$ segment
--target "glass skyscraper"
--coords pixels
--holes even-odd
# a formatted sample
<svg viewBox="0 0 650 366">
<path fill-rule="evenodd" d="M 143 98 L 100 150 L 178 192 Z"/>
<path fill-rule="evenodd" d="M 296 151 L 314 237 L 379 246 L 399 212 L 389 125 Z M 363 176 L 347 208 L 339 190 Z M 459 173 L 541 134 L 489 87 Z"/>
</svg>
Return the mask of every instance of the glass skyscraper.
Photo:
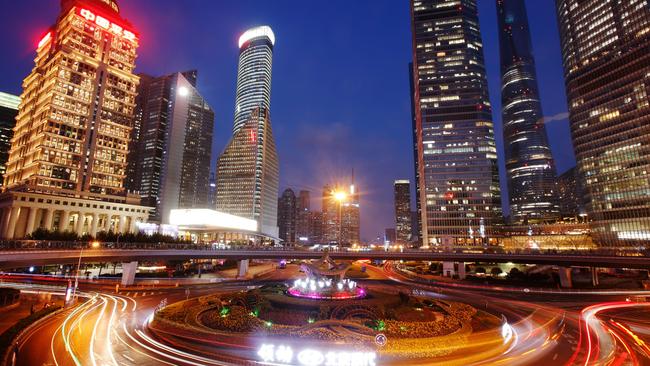
<svg viewBox="0 0 650 366">
<path fill-rule="evenodd" d="M 571 133 L 579 171 L 585 184 L 588 204 L 587 209 L 595 241 L 602 246 L 625 247 L 646 247 L 650 241 L 650 75 L 650 3 L 646 0 L 629 1 L 613 0 L 556 0 L 568 102 Z"/>
<path fill-rule="evenodd" d="M 151 211 L 150 221 L 161 223 L 168 223 L 169 210 L 181 208 L 210 208 L 208 201 L 210 172 L 206 167 L 210 165 L 214 117 L 213 111 L 196 88 L 197 70 L 191 70 L 159 77 L 140 75 L 141 82 L 139 86 L 136 101 L 134 128 L 132 132 L 132 148 L 129 153 L 127 188 L 140 193 L 143 204 L 156 208 Z"/>
<path fill-rule="evenodd" d="M 397 240 L 402 243 L 409 242 L 411 239 L 412 224 L 411 223 L 410 186 L 410 180 L 396 180 L 394 183 L 394 196 L 395 218 L 395 231 Z"/>
<path fill-rule="evenodd" d="M 548 142 L 539 95 L 537 80 L 525 4 L 524 0 L 497 0 L 497 11 L 501 66 L 501 91 L 504 144 L 510 206 L 511 224 L 521 224 L 553 222 L 559 218 L 559 211 L 555 184 L 556 174 L 554 162 Z"/>
<path fill-rule="evenodd" d="M 421 209 L 423 244 L 428 245 L 448 244 L 457 245 L 485 245 L 490 243 L 495 226 L 500 222 L 502 214 L 496 149 L 476 4 L 476 0 L 411 0 L 413 55 L 413 92 L 417 152 L 416 165 Z"/>
<path fill-rule="evenodd" d="M 236 99 L 233 134 L 237 132 L 249 118 L 252 111 L 259 107 L 269 112 L 270 106 L 271 78 L 273 49 L 275 42 L 275 35 L 269 26 L 260 26 L 248 30 L 239 37 L 239 45 L 240 51 L 236 92 Z"/>
<path fill-rule="evenodd" d="M 279 164 L 269 116 L 266 110 L 257 107 L 251 114 L 246 122 L 231 139 L 223 152 L 218 159 L 216 173 L 217 178 L 216 197 L 216 210 L 257 221 L 261 233 L 274 237 L 278 236 L 277 218 L 279 181 Z"/>
<path fill-rule="evenodd" d="M 20 101 L 20 97 L 6 93 L 0 92 L 0 186 L 2 186 L 3 181 L 3 177 L 6 171 L 6 167 L 5 165 L 8 159 L 9 151 L 11 146 L 10 142 L 13 135 L 13 129 L 16 124 L 16 115 L 17 117 Z"/>
</svg>

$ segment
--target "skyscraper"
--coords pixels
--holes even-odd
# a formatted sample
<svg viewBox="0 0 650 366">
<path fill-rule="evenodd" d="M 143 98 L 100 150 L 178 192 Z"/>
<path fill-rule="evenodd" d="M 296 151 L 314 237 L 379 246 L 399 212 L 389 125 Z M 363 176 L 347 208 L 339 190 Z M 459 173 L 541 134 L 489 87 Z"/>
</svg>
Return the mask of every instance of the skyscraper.
<svg viewBox="0 0 650 366">
<path fill-rule="evenodd" d="M 231 139 L 218 159 L 216 171 L 217 185 L 216 210 L 257 221 L 262 233 L 274 237 L 278 237 L 277 216 L 277 201 L 279 186 L 279 164 L 268 111 L 258 108 L 251 113 L 248 120 Z"/>
<path fill-rule="evenodd" d="M 416 163 L 421 211 L 423 243 L 427 245 L 439 244 L 444 239 L 451 239 L 457 245 L 486 244 L 501 218 L 501 203 L 496 149 L 476 4 L 475 0 L 411 0 L 413 55 L 413 92 L 417 154 Z M 471 234 L 480 231 L 482 235 Z"/>
<path fill-rule="evenodd" d="M 559 218 L 559 211 L 555 181 L 556 172 L 554 162 L 549 145 L 540 101 L 536 74 L 525 4 L 524 0 L 497 0 L 497 15 L 499 27 L 499 37 L 501 68 L 501 92 L 504 141 L 511 223 L 518 224 L 553 222 Z"/>
<path fill-rule="evenodd" d="M 235 111 L 233 133 L 234 135 L 245 124 L 253 110 L 258 107 L 268 111 L 270 110 L 271 77 L 273 49 L 275 42 L 275 35 L 269 26 L 259 26 L 246 31 L 239 37 L 239 47 L 240 51 L 237 82 Z"/>
<path fill-rule="evenodd" d="M 358 187 L 353 182 L 347 187 L 341 184 L 327 184 L 323 187 L 322 198 L 322 212 L 323 222 L 322 226 L 323 238 L 323 243 L 338 243 L 341 245 L 352 245 L 360 243 L 360 204 Z"/>
<path fill-rule="evenodd" d="M 297 215 L 296 232 L 297 240 L 304 241 L 310 241 L 310 224 L 311 210 L 310 191 L 305 190 L 301 190 L 299 193 L 296 206 Z"/>
<path fill-rule="evenodd" d="M 584 180 L 594 240 L 601 246 L 632 247 L 647 246 L 650 241 L 650 158 L 650 134 L 648 130 L 650 111 L 650 80 L 650 6 L 647 1 L 575 0 L 556 0 L 572 138 L 579 172 Z"/>
<path fill-rule="evenodd" d="M 38 44 L 34 69 L 24 80 L 20 106 L 5 175 L 5 191 L 0 199 L 2 214 L 1 236 L 5 238 L 24 237 L 36 228 L 94 234 L 101 230 L 111 230 L 115 232 L 135 231 L 137 222 L 147 220 L 148 208 L 139 206 L 140 198 L 127 193 L 124 187 L 129 140 L 139 79 L 133 72 L 139 39 L 132 25 L 121 16 L 118 5 L 112 0 L 61 0 L 61 11 L 56 23 L 44 35 Z"/>
<path fill-rule="evenodd" d="M 6 162 L 7 162 L 11 145 L 10 141 L 13 135 L 13 129 L 16 124 L 16 118 L 18 111 L 20 100 L 18 96 L 0 92 L 0 186 L 3 186 L 3 178 L 6 171 Z"/>
<path fill-rule="evenodd" d="M 147 75 L 141 75 L 141 83 L 138 90 L 134 128 L 132 132 L 132 149 L 129 154 L 129 173 L 133 175 L 127 179 L 129 188 L 140 193 L 143 204 L 156 208 L 151 212 L 150 221 L 167 223 L 170 210 L 180 208 L 209 208 L 209 169 L 211 154 L 214 113 L 196 88 L 197 71 L 193 70 L 154 78 Z"/>
<path fill-rule="evenodd" d="M 400 242 L 409 242 L 411 239 L 412 226 L 411 221 L 410 188 L 410 180 L 396 180 L 394 183 L 394 196 L 395 218 L 395 226 L 396 240 Z"/>
<path fill-rule="evenodd" d="M 557 177 L 558 195 L 560 199 L 560 208 L 561 218 L 566 221 L 578 221 L 586 213 L 585 208 L 585 198 L 581 176 L 580 176 L 575 166 Z"/>
<path fill-rule="evenodd" d="M 278 199 L 278 219 L 279 237 L 287 243 L 289 244 L 293 244 L 297 242 L 296 233 L 296 227 L 297 201 L 294 192 L 289 188 L 287 188 Z"/>
</svg>

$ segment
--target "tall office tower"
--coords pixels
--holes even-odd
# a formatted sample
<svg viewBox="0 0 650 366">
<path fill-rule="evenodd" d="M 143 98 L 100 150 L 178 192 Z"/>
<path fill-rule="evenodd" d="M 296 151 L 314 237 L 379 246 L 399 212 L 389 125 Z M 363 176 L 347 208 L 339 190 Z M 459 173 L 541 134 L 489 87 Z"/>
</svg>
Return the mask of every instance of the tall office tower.
<svg viewBox="0 0 650 366">
<path fill-rule="evenodd" d="M 568 0 L 556 0 L 566 86 L 569 108 L 569 120 L 578 169 L 584 180 L 589 204 L 588 211 L 592 226 L 592 236 L 599 246 L 632 247 L 647 246 L 650 241 L 650 181 L 648 173 L 650 169 L 650 99 L 650 6 L 647 0 L 633 1 L 592 0 L 588 1 Z"/>
<path fill-rule="evenodd" d="M 420 178 L 418 139 L 417 118 L 415 103 L 415 89 L 413 64 L 412 62 L 408 64 L 409 72 L 410 95 L 411 109 L 411 121 L 413 144 L 413 149 L 415 172 L 415 193 L 416 201 L 415 199 L 416 206 L 414 211 L 416 215 L 411 221 L 412 227 L 415 231 L 413 233 L 412 238 L 416 238 L 419 242 L 423 236 L 421 232 L 422 224 L 421 222 L 422 218 L 421 201 L 419 198 L 421 195 L 420 182 L 422 181 Z"/>
<path fill-rule="evenodd" d="M 384 243 L 395 244 L 397 241 L 397 232 L 395 228 L 387 228 L 385 229 L 384 238 Z"/>
<path fill-rule="evenodd" d="M 560 208 L 561 218 L 565 221 L 579 221 L 586 214 L 585 205 L 585 198 L 581 176 L 579 175 L 576 167 L 573 167 L 562 174 L 557 178 L 558 194 L 560 201 Z"/>
<path fill-rule="evenodd" d="M 537 79 L 525 4 L 524 0 L 496 0 L 500 47 L 502 116 L 511 223 L 515 224 L 548 223 L 556 221 L 559 217 L 558 201 L 555 183 L 556 171 L 547 136 L 537 83 Z"/>
<path fill-rule="evenodd" d="M 360 213 L 359 192 L 354 182 L 348 187 L 338 184 L 326 184 L 323 188 L 322 202 L 323 222 L 323 240 L 326 244 L 335 242 L 344 245 L 358 244 L 360 240 Z"/>
<path fill-rule="evenodd" d="M 492 243 L 495 226 L 500 223 L 502 214 L 496 149 L 476 4 L 476 0 L 411 0 L 413 55 L 413 83 L 417 146 L 416 175 L 419 179 L 419 198 L 421 207 L 423 244 L 434 245 L 451 241 L 458 245 L 475 245 Z"/>
<path fill-rule="evenodd" d="M 137 222 L 147 220 L 148 208 L 139 205 L 140 197 L 127 194 L 124 187 L 129 141 L 139 79 L 134 73 L 138 37 L 133 28 L 120 14 L 118 5 L 112 0 L 62 0 L 60 14 L 56 22 L 45 34 L 38 44 L 34 69 L 25 79 L 5 177 L 6 192 L 2 195 L 0 205 L 3 209 L 1 235 L 5 238 L 23 237 L 39 228 L 95 235 L 99 230 L 112 230 L 118 232 L 135 231 Z"/>
<path fill-rule="evenodd" d="M 248 120 L 231 139 L 218 159 L 216 171 L 217 181 L 217 187 L 216 210 L 242 217 L 257 220 L 261 233 L 274 237 L 278 237 L 277 216 L 277 201 L 279 186 L 279 164 L 269 116 L 265 109 L 257 108 L 251 114 Z"/>
<path fill-rule="evenodd" d="M 215 173 L 210 173 L 209 183 L 208 200 L 208 207 L 213 208 L 216 206 L 216 178 Z"/>
<path fill-rule="evenodd" d="M 311 244 L 317 244 L 328 243 L 324 240 L 323 225 L 324 221 L 324 217 L 323 212 L 312 211 L 309 216 L 310 220 L 309 242 Z"/>
<path fill-rule="evenodd" d="M 0 186 L 3 186 L 3 177 L 6 171 L 6 162 L 7 162 L 11 145 L 10 141 L 13 135 L 13 129 L 16 124 L 16 119 L 20 102 L 20 97 L 6 93 L 0 92 Z"/>
<path fill-rule="evenodd" d="M 287 243 L 290 244 L 295 244 L 297 240 L 296 233 L 296 226 L 297 222 L 296 218 L 297 210 L 297 200 L 293 190 L 287 188 L 278 199 L 278 221 L 277 225 L 279 229 L 279 237 Z"/>
<path fill-rule="evenodd" d="M 354 179 L 354 172 L 353 174 L 351 183 L 348 188 L 347 197 L 343 202 L 342 213 L 342 240 L 344 244 L 358 245 L 360 242 L 360 196 L 358 188 L 355 184 Z"/>
<path fill-rule="evenodd" d="M 410 193 L 410 180 L 396 180 L 394 183 L 394 196 L 395 218 L 395 224 L 396 240 L 403 243 L 411 240 L 412 229 L 411 216 Z"/>
<path fill-rule="evenodd" d="M 301 190 L 299 193 L 296 206 L 296 232 L 297 240 L 304 242 L 310 242 L 310 218 L 311 214 L 310 195 L 310 191 L 305 190 Z"/>
<path fill-rule="evenodd" d="M 275 39 L 273 31 L 267 26 L 259 26 L 248 30 L 239 37 L 239 47 L 240 51 L 237 82 L 235 111 L 233 133 L 234 135 L 244 125 L 255 108 L 260 108 L 270 111 L 270 99 L 273 50 Z"/>
<path fill-rule="evenodd" d="M 214 207 L 209 205 L 209 170 L 205 168 L 210 165 L 213 129 L 214 125 L 214 112 L 196 89 L 197 71 L 191 70 L 158 77 L 140 75 L 141 83 L 138 89 L 134 127 L 132 131 L 133 150 L 129 154 L 129 173 L 133 174 L 129 180 L 129 188 L 140 193 L 143 204 L 156 208 L 151 211 L 150 221 L 167 223 L 170 210 L 180 208 L 201 208 Z"/>
<path fill-rule="evenodd" d="M 340 233 L 340 225 L 339 217 L 340 215 L 338 202 L 335 200 L 333 191 L 337 188 L 328 184 L 327 184 L 323 186 L 322 193 L 322 201 L 321 205 L 322 215 L 322 242 L 325 244 L 339 241 Z"/>
</svg>

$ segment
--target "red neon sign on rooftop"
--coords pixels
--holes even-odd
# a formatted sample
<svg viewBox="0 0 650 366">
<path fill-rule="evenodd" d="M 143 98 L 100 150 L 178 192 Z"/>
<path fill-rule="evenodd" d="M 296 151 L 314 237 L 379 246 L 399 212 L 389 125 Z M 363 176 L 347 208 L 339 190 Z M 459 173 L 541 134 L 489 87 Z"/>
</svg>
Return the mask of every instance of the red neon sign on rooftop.
<svg viewBox="0 0 650 366">
<path fill-rule="evenodd" d="M 51 32 L 49 32 L 39 41 L 38 46 L 38 48 L 40 48 L 51 40 Z"/>
<path fill-rule="evenodd" d="M 94 21 L 96 25 L 117 35 L 123 37 L 128 40 L 133 41 L 136 39 L 136 35 L 132 32 L 115 23 L 113 23 L 107 19 L 99 15 L 97 15 L 91 11 L 83 8 L 79 8 L 79 15 L 89 21 Z"/>
</svg>

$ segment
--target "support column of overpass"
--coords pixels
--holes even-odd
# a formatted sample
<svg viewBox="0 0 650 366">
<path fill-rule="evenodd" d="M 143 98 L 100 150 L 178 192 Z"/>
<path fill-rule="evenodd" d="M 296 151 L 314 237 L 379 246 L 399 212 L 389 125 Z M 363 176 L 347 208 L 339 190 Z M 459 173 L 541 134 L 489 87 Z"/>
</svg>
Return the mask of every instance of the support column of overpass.
<svg viewBox="0 0 650 366">
<path fill-rule="evenodd" d="M 466 266 L 465 262 L 443 262 L 443 276 L 448 277 L 452 277 L 457 274 L 459 279 L 466 279 L 466 270 L 465 266 Z"/>
<path fill-rule="evenodd" d="M 244 259 L 239 261 L 238 262 L 237 278 L 244 278 L 248 274 L 249 264 L 249 259 Z"/>
<path fill-rule="evenodd" d="M 590 269 L 592 284 L 593 287 L 595 287 L 599 285 L 598 270 L 596 267 L 591 267 Z"/>
<path fill-rule="evenodd" d="M 122 263 L 122 275 L 121 282 L 122 286 L 126 286 L 133 285 L 135 281 L 135 275 L 137 271 L 138 263 L 137 261 Z"/>
<path fill-rule="evenodd" d="M 459 262 L 458 265 L 458 278 L 462 280 L 466 278 L 466 266 L 465 262 Z"/>
<path fill-rule="evenodd" d="M 572 288 L 572 271 L 571 267 L 559 267 L 558 270 L 559 274 L 560 284 L 562 288 Z"/>
</svg>

